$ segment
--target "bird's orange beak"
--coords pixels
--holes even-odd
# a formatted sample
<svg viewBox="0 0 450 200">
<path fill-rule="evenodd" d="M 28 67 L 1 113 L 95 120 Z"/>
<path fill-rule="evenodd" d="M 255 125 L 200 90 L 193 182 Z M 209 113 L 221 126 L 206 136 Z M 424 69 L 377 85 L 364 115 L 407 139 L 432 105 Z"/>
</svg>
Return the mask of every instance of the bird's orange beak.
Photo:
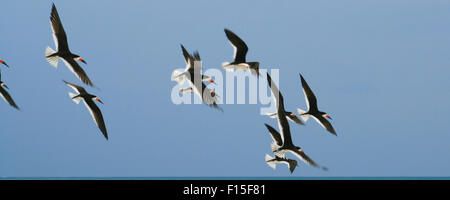
<svg viewBox="0 0 450 200">
<path fill-rule="evenodd" d="M 295 117 L 294 116 L 296 115 L 292 113 L 291 116 Z"/>
<path fill-rule="evenodd" d="M 85 60 L 81 58 L 79 58 L 77 59 L 85 64 L 87 64 Z"/>
<path fill-rule="evenodd" d="M 97 97 L 96 96 L 95 100 L 103 104 L 103 102 Z"/>
<path fill-rule="evenodd" d="M 0 59 L 0 63 L 4 64 L 6 67 L 9 67 L 7 63 L 4 61 Z"/>
</svg>

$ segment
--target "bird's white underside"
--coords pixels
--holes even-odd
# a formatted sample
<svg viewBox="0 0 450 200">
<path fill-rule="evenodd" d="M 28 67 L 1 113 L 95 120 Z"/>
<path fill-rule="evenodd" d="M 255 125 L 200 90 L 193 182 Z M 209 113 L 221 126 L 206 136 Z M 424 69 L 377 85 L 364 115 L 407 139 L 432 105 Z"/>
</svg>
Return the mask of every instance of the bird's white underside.
<svg viewBox="0 0 450 200">
<path fill-rule="evenodd" d="M 87 103 L 85 102 L 87 101 L 83 101 L 85 105 L 89 111 L 91 115 L 91 116 L 96 124 L 98 126 L 99 126 L 94 114 L 93 109 L 92 111 L 91 107 L 89 107 Z"/>
<path fill-rule="evenodd" d="M 230 71 L 234 71 L 234 69 L 249 70 L 249 65 L 245 63 L 241 63 L 239 64 L 231 64 L 233 65 L 228 64 L 224 64 L 222 65 L 225 70 Z"/>
<path fill-rule="evenodd" d="M 3 93 L 0 93 L 0 95 L 4 100 L 5 102 L 9 103 L 5 97 L 4 97 Z"/>
<path fill-rule="evenodd" d="M 58 44 L 57 36 L 56 36 L 54 28 L 52 23 L 50 19 L 50 22 L 52 29 L 53 34 L 52 34 L 56 49 L 58 50 L 59 47 Z"/>
<path fill-rule="evenodd" d="M 304 88 L 302 89 L 304 94 L 305 100 L 307 106 L 307 110 L 311 109 L 310 108 L 310 104 L 309 101 L 307 97 L 307 93 L 305 92 Z"/>
<path fill-rule="evenodd" d="M 73 74 L 75 74 L 80 80 L 81 78 L 75 71 L 72 65 L 67 61 L 63 58 L 59 58 L 64 61 L 65 64 Z"/>
<path fill-rule="evenodd" d="M 323 123 L 318 119 L 314 116 L 311 117 L 324 128 L 327 129 Z"/>
<path fill-rule="evenodd" d="M 309 165 L 311 165 L 311 163 L 310 163 L 301 156 L 297 151 L 289 150 L 287 151 L 293 154 L 297 157 L 303 162 Z"/>
</svg>

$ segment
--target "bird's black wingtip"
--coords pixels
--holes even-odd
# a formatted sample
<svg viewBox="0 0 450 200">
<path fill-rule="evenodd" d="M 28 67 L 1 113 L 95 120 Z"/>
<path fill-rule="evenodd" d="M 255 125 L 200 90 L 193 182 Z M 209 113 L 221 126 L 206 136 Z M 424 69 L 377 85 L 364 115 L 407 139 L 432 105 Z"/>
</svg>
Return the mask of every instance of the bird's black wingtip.
<svg viewBox="0 0 450 200">
<path fill-rule="evenodd" d="M 237 35 L 230 30 L 226 28 L 225 27 L 224 31 L 227 37 L 230 39 L 230 37 L 234 37 L 232 36 Z"/>
<path fill-rule="evenodd" d="M 217 105 L 219 104 L 213 103 L 215 104 L 210 104 L 210 106 L 222 112 L 223 114 L 224 112 L 222 108 Z"/>
<path fill-rule="evenodd" d="M 201 60 L 200 56 L 198 51 L 196 51 L 198 50 L 194 51 L 193 56 L 195 59 L 196 60 Z"/>
<path fill-rule="evenodd" d="M 272 84 L 272 80 L 268 72 L 266 72 L 267 79 L 269 86 L 270 88 Z"/>
<path fill-rule="evenodd" d="M 67 81 L 63 79 L 61 80 L 67 85 L 71 85 L 72 83 Z"/>
<path fill-rule="evenodd" d="M 102 131 L 103 134 L 106 140 L 108 141 L 109 139 L 108 135 L 106 131 L 104 132 Z"/>
<path fill-rule="evenodd" d="M 85 84 L 91 87 L 96 88 L 96 86 L 89 80 L 85 81 L 83 81 Z"/>
<path fill-rule="evenodd" d="M 182 51 L 184 58 L 185 56 L 186 62 L 188 59 L 189 58 L 191 57 L 189 53 L 184 46 L 184 44 L 183 46 L 180 42 L 180 44 Z"/>
<path fill-rule="evenodd" d="M 94 88 L 100 91 L 102 91 L 100 87 L 96 86 L 94 86 Z"/>
</svg>

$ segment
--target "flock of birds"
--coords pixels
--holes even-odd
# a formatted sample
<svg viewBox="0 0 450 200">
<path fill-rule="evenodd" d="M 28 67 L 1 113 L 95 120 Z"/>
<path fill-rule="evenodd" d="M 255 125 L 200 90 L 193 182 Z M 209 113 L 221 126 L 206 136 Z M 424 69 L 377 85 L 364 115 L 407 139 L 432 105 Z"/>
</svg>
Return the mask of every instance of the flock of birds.
<svg viewBox="0 0 450 200">
<path fill-rule="evenodd" d="M 272 96 L 275 100 L 276 104 L 277 112 L 266 114 L 272 118 L 277 118 L 278 122 L 278 126 L 281 133 L 269 125 L 265 124 L 273 140 L 271 147 L 274 157 L 266 154 L 266 163 L 271 167 L 275 169 L 277 164 L 287 164 L 292 174 L 297 165 L 297 161 L 286 157 L 285 153 L 290 152 L 309 165 L 326 170 L 328 168 L 319 165 L 306 155 L 300 147 L 294 145 L 292 139 L 288 120 L 303 126 L 310 117 L 316 120 L 319 124 L 332 134 L 337 135 L 331 124 L 326 118 L 332 119 L 328 114 L 319 110 L 316 97 L 301 74 L 300 75 L 303 90 L 308 108 L 307 112 L 297 108 L 299 118 L 293 113 L 285 110 L 283 97 L 280 91 L 267 73 L 267 80 L 271 90 Z M 186 63 L 186 69 L 182 71 L 173 70 L 172 79 L 181 84 L 185 82 L 189 82 L 189 87 L 180 89 L 180 93 L 193 93 L 199 96 L 206 105 L 222 110 L 217 104 L 218 98 L 217 94 L 204 83 L 215 83 L 212 78 L 201 73 L 202 63 L 199 53 L 196 50 L 192 55 L 181 45 L 182 52 Z M 79 79 L 83 83 L 94 88 L 94 85 L 85 72 L 77 62 L 78 61 L 86 63 L 81 57 L 71 52 L 69 48 L 66 34 L 55 6 L 53 3 L 50 19 L 56 51 L 49 47 L 46 48 L 45 55 L 47 61 L 56 68 L 59 60 L 62 60 L 66 65 Z M 259 72 L 259 62 L 247 62 L 246 59 L 248 48 L 244 41 L 231 31 L 227 29 L 224 29 L 226 36 L 234 49 L 234 58 L 232 62 L 226 62 L 222 63 L 222 67 L 228 71 L 234 71 L 235 69 L 246 70 L 257 77 L 261 76 Z M 89 93 L 81 86 L 63 80 L 63 82 L 74 90 L 76 94 L 69 92 L 69 97 L 78 105 L 82 100 L 90 113 L 94 121 L 107 140 L 108 138 L 107 130 L 102 114 L 95 101 L 103 103 L 97 96 Z M 9 94 L 4 88 L 8 89 L 5 83 L 1 81 L 1 72 L 0 75 L 0 94 L 6 102 L 16 109 L 20 109 Z M 9 67 L 5 61 L 0 59 L 0 63 Z"/>
<path fill-rule="evenodd" d="M 45 53 L 46 60 L 54 67 L 57 68 L 59 60 L 62 60 L 71 71 L 85 84 L 94 87 L 94 85 L 85 72 L 77 62 L 78 61 L 82 62 L 86 65 L 86 61 L 79 56 L 71 52 L 68 44 L 67 37 L 55 5 L 53 3 L 51 12 L 50 21 L 53 33 L 53 37 L 56 48 L 56 51 L 49 47 L 46 48 Z M 89 93 L 81 86 L 63 80 L 63 82 L 77 92 L 77 94 L 69 93 L 70 98 L 77 104 L 82 100 L 88 109 L 95 122 L 103 134 L 107 140 L 108 136 L 104 120 L 100 110 L 94 101 L 97 101 L 103 103 L 98 97 Z M 0 87 L 0 93 L 4 100 L 17 109 L 19 109 L 7 91 Z M 8 66 L 4 60 L 0 60 L 4 65 Z M 6 88 L 6 84 L 0 81 L 2 86 Z"/>
<path fill-rule="evenodd" d="M 301 74 L 300 75 L 303 90 L 308 108 L 308 111 L 297 109 L 300 118 L 293 113 L 289 112 L 284 109 L 284 99 L 276 84 L 272 82 L 271 76 L 267 72 L 267 80 L 270 87 L 272 96 L 275 100 L 277 112 L 266 114 L 271 118 L 277 118 L 278 122 L 278 126 L 281 133 L 269 125 L 265 124 L 273 140 L 271 147 L 274 157 L 266 154 L 265 161 L 271 168 L 276 169 L 276 164 L 287 164 L 292 174 L 298 164 L 296 160 L 287 158 L 284 153 L 290 152 L 295 155 L 302 161 L 309 165 L 326 170 L 327 168 L 319 165 L 308 156 L 304 152 L 300 147 L 293 144 L 288 120 L 300 125 L 304 125 L 309 118 L 313 118 L 324 128 L 332 134 L 337 136 L 336 132 L 331 124 L 326 118 L 333 119 L 325 112 L 318 110 L 317 100 L 311 89 Z M 202 65 L 199 53 L 196 50 L 191 56 L 187 51 L 183 45 L 180 45 L 186 62 L 186 67 L 184 71 L 173 70 L 172 75 L 172 80 L 176 81 L 180 85 L 187 81 L 189 86 L 186 88 L 181 88 L 178 92 L 186 94 L 193 93 L 199 96 L 206 105 L 222 110 L 217 103 L 218 99 L 216 93 L 205 85 L 205 82 L 215 83 L 212 78 L 201 73 Z M 248 48 L 245 42 L 232 31 L 225 29 L 225 33 L 231 45 L 234 49 L 234 58 L 232 62 L 223 62 L 222 67 L 228 71 L 233 71 L 236 69 L 246 70 L 259 78 L 259 62 L 247 62 L 246 59 Z"/>
</svg>

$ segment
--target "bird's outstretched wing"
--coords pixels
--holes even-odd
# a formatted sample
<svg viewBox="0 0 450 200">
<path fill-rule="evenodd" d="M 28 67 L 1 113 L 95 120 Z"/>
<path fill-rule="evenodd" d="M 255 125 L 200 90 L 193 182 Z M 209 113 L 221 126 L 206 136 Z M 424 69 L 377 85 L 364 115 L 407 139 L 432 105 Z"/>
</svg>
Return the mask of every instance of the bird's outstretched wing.
<svg viewBox="0 0 450 200">
<path fill-rule="evenodd" d="M 55 5 L 53 3 L 50 19 L 51 25 L 53 33 L 53 36 L 56 48 L 59 51 L 64 51 L 69 50 L 66 33 L 65 32 Z"/>
<path fill-rule="evenodd" d="M 244 41 L 231 31 L 227 29 L 224 29 L 226 35 L 234 49 L 234 58 L 233 63 L 242 63 L 246 62 L 246 53 L 247 55 L 248 48 Z"/>
</svg>

